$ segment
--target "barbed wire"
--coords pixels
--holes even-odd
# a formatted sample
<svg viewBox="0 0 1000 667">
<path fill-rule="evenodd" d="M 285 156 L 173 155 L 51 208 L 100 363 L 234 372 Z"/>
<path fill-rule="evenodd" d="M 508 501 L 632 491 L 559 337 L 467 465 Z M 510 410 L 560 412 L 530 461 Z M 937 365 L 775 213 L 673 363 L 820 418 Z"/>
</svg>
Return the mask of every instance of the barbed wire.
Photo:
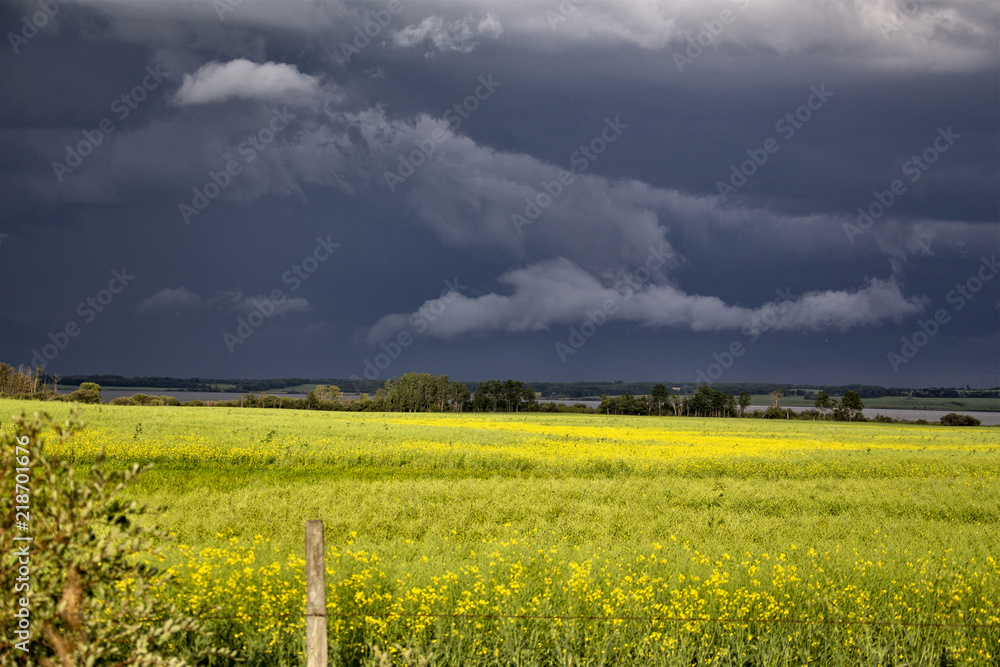
<svg viewBox="0 0 1000 667">
<path fill-rule="evenodd" d="M 381 612 L 364 613 L 360 612 L 330 613 L 323 614 L 248 614 L 204 616 L 194 615 L 189 616 L 198 620 L 242 620 L 316 616 L 330 618 L 455 618 L 486 620 L 548 620 L 571 621 L 633 621 L 675 623 L 765 624 L 831 625 L 844 626 L 916 627 L 979 629 L 1000 629 L 1000 623 L 988 623 L 984 624 L 859 620 L 807 619 L 731 618 L 723 617 L 618 616 L 570 615 L 492 614 L 468 614 Z M 142 622 L 153 622 L 166 619 L 138 619 Z"/>
</svg>

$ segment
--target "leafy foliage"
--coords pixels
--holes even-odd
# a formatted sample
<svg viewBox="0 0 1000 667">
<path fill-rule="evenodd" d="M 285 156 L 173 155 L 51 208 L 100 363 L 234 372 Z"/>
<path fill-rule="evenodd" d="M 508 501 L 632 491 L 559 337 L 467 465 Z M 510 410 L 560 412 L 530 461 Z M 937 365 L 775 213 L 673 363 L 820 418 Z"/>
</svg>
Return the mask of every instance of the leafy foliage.
<svg viewBox="0 0 1000 667">
<path fill-rule="evenodd" d="M 11 592 L 21 583 L 19 595 L 0 595 L 4 639 L 17 638 L 0 647 L 0 662 L 8 664 L 27 655 L 29 664 L 68 666 L 110 664 L 181 666 L 188 663 L 176 655 L 176 643 L 182 640 L 198 654 L 231 655 L 204 647 L 203 625 L 195 619 L 179 615 L 175 609 L 153 597 L 162 577 L 141 555 L 155 558 L 153 543 L 166 535 L 139 526 L 134 520 L 146 512 L 145 508 L 118 498 L 128 484 L 142 469 L 137 465 L 118 471 L 104 471 L 101 456 L 81 479 L 70 465 L 46 452 L 44 436 L 49 430 L 61 446 L 82 426 L 75 412 L 61 424 L 42 414 L 29 419 L 22 415 L 0 434 L 3 494 L 0 503 L 0 525 L 4 534 L 33 538 L 16 542 L 20 551 L 8 550 L 0 560 L 0 589 Z M 27 635 L 16 635 L 15 613 L 28 609 Z M 15 526 L 15 503 L 29 506 L 27 526 Z M 15 493 L 16 468 L 28 468 L 30 480 Z"/>
<path fill-rule="evenodd" d="M 949 413 L 940 419 L 941 424 L 949 426 L 980 426 L 982 421 L 970 415 L 962 415 L 954 413 Z"/>
</svg>

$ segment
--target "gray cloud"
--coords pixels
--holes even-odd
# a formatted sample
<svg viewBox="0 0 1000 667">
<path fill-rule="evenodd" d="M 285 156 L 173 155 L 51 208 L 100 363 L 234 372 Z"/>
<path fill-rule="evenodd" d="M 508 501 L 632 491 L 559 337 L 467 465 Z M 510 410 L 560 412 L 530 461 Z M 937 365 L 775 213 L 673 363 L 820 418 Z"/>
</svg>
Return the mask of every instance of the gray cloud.
<svg viewBox="0 0 1000 667">
<path fill-rule="evenodd" d="M 437 16 L 430 16 L 418 23 L 392 32 L 392 40 L 397 47 L 404 48 L 416 47 L 428 42 L 436 52 L 446 52 L 471 53 L 478 43 L 478 38 L 487 38 L 496 39 L 504 31 L 499 18 L 495 13 L 488 12 L 478 20 L 470 15 L 458 20 L 446 21 Z"/>
<path fill-rule="evenodd" d="M 272 315 L 283 315 L 293 313 L 302 313 L 313 310 L 307 299 L 299 297 L 286 297 L 279 302 L 274 302 L 268 295 L 246 296 L 239 290 L 217 291 L 204 298 L 182 286 L 177 288 L 165 288 L 142 301 L 136 308 L 137 313 L 149 315 L 194 313 L 198 311 L 226 313 L 239 313 L 248 314 L 256 310 L 263 310 Z"/>
<path fill-rule="evenodd" d="M 427 335 L 446 339 L 469 334 L 502 331 L 513 333 L 548 329 L 553 326 L 577 324 L 594 313 L 604 312 L 609 321 L 629 322 L 644 326 L 682 328 L 697 331 L 737 330 L 767 316 L 768 329 L 810 332 L 830 329 L 844 331 L 859 327 L 878 326 L 886 321 L 901 322 L 902 318 L 922 312 L 925 299 L 905 297 L 896 281 L 872 279 L 861 289 L 812 292 L 797 298 L 790 298 L 779 307 L 769 303 L 754 309 L 728 305 L 718 297 L 690 294 L 670 285 L 643 284 L 638 280 L 602 281 L 568 260 L 561 258 L 508 272 L 499 281 L 512 289 L 509 296 L 493 293 L 478 297 L 451 294 L 426 302 L 413 313 L 387 315 L 370 328 L 367 338 L 370 345 L 388 338 L 417 318 L 428 322 Z"/>
<path fill-rule="evenodd" d="M 103 283 L 109 266 L 142 266 L 141 286 L 101 313 L 107 350 L 69 349 L 59 357 L 59 372 L 134 368 L 140 373 L 331 375 L 354 373 L 372 343 L 417 321 L 430 323 L 424 339 L 392 371 L 431 370 L 469 379 L 528 370 L 537 377 L 683 377 L 687 358 L 755 318 L 770 317 L 781 335 L 757 345 L 759 360 L 733 373 L 770 373 L 777 382 L 834 374 L 846 381 L 896 382 L 882 356 L 977 270 L 980 254 L 997 252 L 997 4 L 986 0 L 902 3 L 895 0 L 589 0 L 582 2 L 487 3 L 483 0 L 402 1 L 394 14 L 386 0 L 243 2 L 74 0 L 19 53 L 4 55 L 0 229 L 5 233 L 0 278 L 7 284 L 0 319 L 5 350 L 29 351 Z M 968 303 L 900 381 L 944 383 L 985 377 L 996 361 L 996 280 Z M 346 250 L 304 281 L 281 311 L 292 315 L 236 355 L 190 353 L 217 348 L 221 323 L 268 307 L 261 292 L 306 256 L 316 237 L 333 235 Z M 725 202 L 715 184 L 775 130 L 775 121 L 802 103 L 808 87 L 824 83 L 837 95 Z M 944 125 L 962 138 L 869 227 L 848 238 L 844 228 L 893 181 Z M 616 325 L 569 369 L 535 343 L 617 297 Z M 141 82 L 150 64 L 171 73 L 124 117 L 108 105 Z M 15 26 L 36 1 L 0 3 L 2 23 Z M 177 210 L 207 192 L 211 201 L 187 226 Z M 469 288 L 451 300 L 425 298 L 456 277 Z M 56 269 L 28 282 L 40 248 Z M 51 164 L 75 152 L 86 155 L 57 179 Z M 673 57 L 690 49 L 698 58 L 679 72 Z M 779 308 L 772 300 L 775 286 L 797 294 Z M 593 159 L 580 157 L 591 144 L 601 149 Z M 664 344 L 691 354 L 661 355 Z M 347 61 L 341 43 L 359 49 Z M 837 347 L 837 362 L 821 360 Z M 96 130 L 106 117 L 115 129 Z M 239 173 L 220 176 L 231 162 Z"/>
<path fill-rule="evenodd" d="M 137 306 L 136 311 L 142 314 L 173 313 L 178 314 L 182 312 L 200 310 L 204 303 L 200 296 L 191 292 L 183 286 L 176 288 L 166 288 L 145 299 Z"/>
<path fill-rule="evenodd" d="M 270 62 L 258 64 L 245 59 L 237 59 L 225 63 L 211 62 L 201 67 L 194 73 L 184 75 L 183 82 L 174 99 L 179 106 L 198 104 L 218 103 L 234 98 L 249 100 L 283 101 L 307 99 L 316 94 L 319 85 L 316 77 L 300 73 L 295 66 Z"/>
</svg>

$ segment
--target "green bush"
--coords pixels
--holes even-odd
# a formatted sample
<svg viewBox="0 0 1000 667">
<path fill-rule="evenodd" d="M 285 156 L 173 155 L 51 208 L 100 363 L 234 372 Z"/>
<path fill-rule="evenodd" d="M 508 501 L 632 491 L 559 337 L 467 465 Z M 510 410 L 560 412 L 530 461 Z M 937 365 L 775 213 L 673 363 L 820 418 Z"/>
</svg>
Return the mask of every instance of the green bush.
<svg viewBox="0 0 1000 667">
<path fill-rule="evenodd" d="M 940 418 L 940 424 L 951 426 L 978 426 L 982 424 L 980 420 L 969 415 L 962 415 L 955 413 L 950 413 Z"/>
<path fill-rule="evenodd" d="M 0 620 L 0 664 L 81 665 L 127 664 L 183 666 L 191 659 L 224 654 L 206 646 L 207 636 L 201 621 L 183 616 L 152 594 L 165 581 L 164 575 L 146 562 L 155 560 L 154 540 L 166 538 L 161 532 L 142 528 L 133 521 L 145 512 L 145 508 L 118 499 L 128 482 L 142 471 L 137 464 L 123 471 L 104 471 L 100 456 L 96 464 L 79 477 L 71 465 L 46 452 L 44 437 L 47 430 L 62 444 L 82 426 L 75 413 L 60 425 L 44 414 L 29 420 L 22 414 L 0 432 L 0 487 L 0 532 L 11 537 L 0 560 Z M 178 655 L 178 646 L 186 646 L 184 657 Z"/>
</svg>

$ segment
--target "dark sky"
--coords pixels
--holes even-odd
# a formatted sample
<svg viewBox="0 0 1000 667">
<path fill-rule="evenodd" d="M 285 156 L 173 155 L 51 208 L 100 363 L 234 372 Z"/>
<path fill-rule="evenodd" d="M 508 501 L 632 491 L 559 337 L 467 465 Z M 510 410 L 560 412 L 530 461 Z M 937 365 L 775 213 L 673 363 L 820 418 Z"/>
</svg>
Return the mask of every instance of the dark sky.
<svg viewBox="0 0 1000 667">
<path fill-rule="evenodd" d="M 563 0 L 490 3 L 479 0 L 164 0 L 138 3 L 121 0 L 4 0 L 0 134 L 0 359 L 16 365 L 43 362 L 51 373 L 223 377 L 388 377 L 411 371 L 446 373 L 456 379 L 750 381 L 907 386 L 1000 386 L 1000 7 L 992 0 L 815 0 Z"/>
</svg>

